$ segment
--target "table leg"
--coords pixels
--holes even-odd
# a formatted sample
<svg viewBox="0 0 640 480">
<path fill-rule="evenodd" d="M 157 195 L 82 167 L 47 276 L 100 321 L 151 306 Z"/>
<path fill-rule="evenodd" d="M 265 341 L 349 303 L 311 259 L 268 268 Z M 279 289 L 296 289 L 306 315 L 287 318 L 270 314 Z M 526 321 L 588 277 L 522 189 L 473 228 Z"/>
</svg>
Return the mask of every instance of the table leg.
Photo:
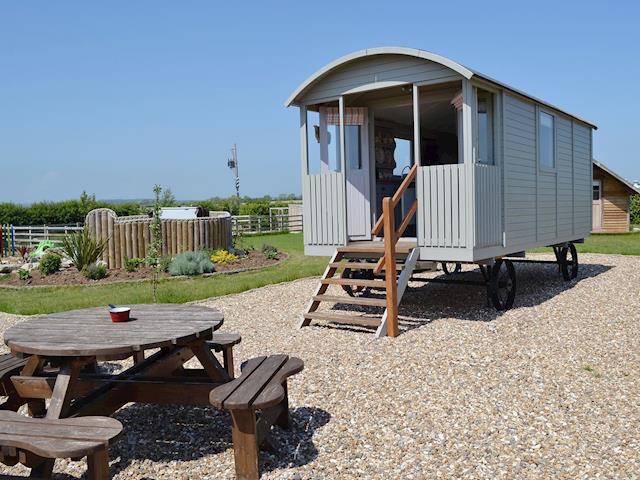
<svg viewBox="0 0 640 480">
<path fill-rule="evenodd" d="M 31 478 L 42 478 L 47 479 L 51 478 L 55 462 L 55 459 L 44 459 L 39 465 L 31 469 Z"/>
<path fill-rule="evenodd" d="M 240 480 L 257 480 L 259 477 L 258 452 L 258 443 L 255 412 L 251 410 L 231 410 L 232 432 L 232 436 L 234 452 L 236 478 Z"/>
<path fill-rule="evenodd" d="M 42 371 L 45 363 L 45 359 L 37 355 L 32 355 L 28 360 L 21 372 L 21 376 L 32 376 Z M 43 417 L 46 412 L 46 405 L 44 399 L 35 399 L 27 402 L 29 415 L 33 417 Z"/>
<path fill-rule="evenodd" d="M 57 419 L 66 416 L 69 407 L 73 396 L 73 387 L 83 365 L 83 362 L 73 358 L 72 360 L 62 365 L 56 379 L 46 418 L 53 419 Z"/>
<path fill-rule="evenodd" d="M 145 357 L 144 351 L 138 351 L 134 353 L 133 357 L 134 365 L 136 365 L 144 361 Z"/>
<path fill-rule="evenodd" d="M 231 380 L 231 378 L 225 369 L 224 369 L 210 349 L 203 340 L 202 341 L 191 343 L 189 346 L 202 365 L 209 377 L 213 380 L 219 382 L 226 382 Z"/>
</svg>

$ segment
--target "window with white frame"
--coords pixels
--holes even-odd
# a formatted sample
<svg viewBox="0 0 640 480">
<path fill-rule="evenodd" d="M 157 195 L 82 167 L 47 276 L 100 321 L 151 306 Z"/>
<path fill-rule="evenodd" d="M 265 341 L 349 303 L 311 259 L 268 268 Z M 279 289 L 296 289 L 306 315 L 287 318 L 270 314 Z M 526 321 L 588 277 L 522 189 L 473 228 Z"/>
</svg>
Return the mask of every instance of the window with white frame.
<svg viewBox="0 0 640 480">
<path fill-rule="evenodd" d="M 478 132 L 477 139 L 477 162 L 485 164 L 494 164 L 493 119 L 493 96 L 490 92 L 479 89 L 477 91 L 477 128 Z"/>
<path fill-rule="evenodd" d="M 541 110 L 539 113 L 538 129 L 539 143 L 539 162 L 542 169 L 555 169 L 555 140 L 554 136 L 555 126 L 555 120 L 554 116 Z"/>
</svg>

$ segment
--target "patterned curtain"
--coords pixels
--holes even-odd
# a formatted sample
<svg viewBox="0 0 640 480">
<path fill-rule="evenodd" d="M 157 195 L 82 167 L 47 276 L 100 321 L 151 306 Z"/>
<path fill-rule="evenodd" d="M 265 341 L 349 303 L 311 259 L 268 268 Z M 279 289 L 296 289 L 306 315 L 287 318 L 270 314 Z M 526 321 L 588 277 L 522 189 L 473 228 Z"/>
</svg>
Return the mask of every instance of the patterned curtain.
<svg viewBox="0 0 640 480">
<path fill-rule="evenodd" d="M 364 125 L 367 108 L 365 107 L 345 107 L 345 125 Z M 320 107 L 320 113 L 326 115 L 327 125 L 340 125 L 339 107 Z"/>
</svg>

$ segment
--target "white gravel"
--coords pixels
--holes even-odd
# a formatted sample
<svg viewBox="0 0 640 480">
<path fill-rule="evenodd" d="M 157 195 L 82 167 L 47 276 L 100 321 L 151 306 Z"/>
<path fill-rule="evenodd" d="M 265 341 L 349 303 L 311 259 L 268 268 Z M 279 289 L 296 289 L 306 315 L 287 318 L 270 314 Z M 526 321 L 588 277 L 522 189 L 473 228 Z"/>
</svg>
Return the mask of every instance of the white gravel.
<svg viewBox="0 0 640 480">
<path fill-rule="evenodd" d="M 517 265 L 518 293 L 514 310 L 500 314 L 487 306 L 484 289 L 464 286 L 413 283 L 401 307 L 403 333 L 397 338 L 374 339 L 373 335 L 348 329 L 314 326 L 298 330 L 295 325 L 318 281 L 311 278 L 202 302 L 225 311 L 223 331 L 241 332 L 244 341 L 235 349 L 238 361 L 262 354 L 285 352 L 303 358 L 306 370 L 290 380 L 290 400 L 294 425 L 293 432 L 274 431 L 281 450 L 275 454 L 260 454 L 265 479 L 351 479 L 499 478 L 510 479 L 640 478 L 640 257 L 584 255 L 577 282 L 563 283 L 555 266 Z M 129 405 L 114 415 L 125 424 L 125 435 L 111 451 L 114 479 L 158 479 L 233 478 L 233 459 L 227 414 L 212 409 Z M 77 478 L 85 471 L 83 462 L 57 461 L 56 470 L 62 479 Z M 3 330 L 21 318 L 0 313 Z M 9 473 L 25 473 L 24 468 L 4 468 Z"/>
</svg>

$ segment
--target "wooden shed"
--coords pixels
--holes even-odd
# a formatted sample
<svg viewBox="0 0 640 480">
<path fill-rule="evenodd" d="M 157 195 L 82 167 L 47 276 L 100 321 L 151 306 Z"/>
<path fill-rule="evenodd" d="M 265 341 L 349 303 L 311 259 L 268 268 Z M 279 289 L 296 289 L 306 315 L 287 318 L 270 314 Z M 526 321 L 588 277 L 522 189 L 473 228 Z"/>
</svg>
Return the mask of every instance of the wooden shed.
<svg viewBox="0 0 640 480">
<path fill-rule="evenodd" d="M 593 159 L 593 189 L 592 212 L 592 228 L 594 233 L 617 233 L 628 232 L 630 228 L 630 196 L 640 194 L 640 190 L 635 187 L 632 183 L 624 179 L 602 163 Z"/>
<path fill-rule="evenodd" d="M 377 305 L 386 308 L 381 320 L 361 322 L 378 327 L 378 334 L 397 334 L 397 305 L 412 273 L 424 261 L 477 263 L 485 267 L 489 279 L 506 275 L 514 280 L 508 297 L 516 290 L 511 261 L 500 258 L 520 255 L 530 247 L 553 246 L 561 263 L 571 255 L 570 244 L 584 238 L 591 230 L 592 154 L 592 123 L 441 56 L 422 50 L 392 47 L 365 49 L 341 58 L 320 69 L 300 85 L 285 104 L 299 107 L 303 188 L 305 253 L 309 255 L 329 255 L 333 257 L 301 325 L 328 317 L 316 312 L 321 301 L 339 301 L 325 293 L 329 284 L 341 285 L 352 294 L 359 289 L 385 285 L 386 299 L 381 303 L 359 298 L 360 305 Z M 332 315 L 331 321 L 350 323 L 354 320 Z M 495 308 L 508 308 L 511 302 L 497 300 Z M 384 280 L 377 278 L 384 271 Z"/>
</svg>

